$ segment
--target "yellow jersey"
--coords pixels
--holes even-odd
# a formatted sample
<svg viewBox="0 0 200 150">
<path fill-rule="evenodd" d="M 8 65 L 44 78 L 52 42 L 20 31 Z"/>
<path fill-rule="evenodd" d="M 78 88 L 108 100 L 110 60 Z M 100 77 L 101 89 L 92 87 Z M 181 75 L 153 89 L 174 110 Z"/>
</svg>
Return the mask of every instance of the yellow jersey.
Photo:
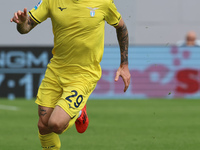
<svg viewBox="0 0 200 150">
<path fill-rule="evenodd" d="M 101 76 L 101 70 L 100 63 L 103 55 L 104 47 L 104 33 L 105 21 L 109 24 L 113 26 L 117 26 L 121 18 L 120 14 L 117 10 L 113 0 L 41 0 L 33 9 L 29 11 L 29 15 L 35 22 L 40 23 L 47 19 L 47 18 L 51 18 L 53 30 L 54 38 L 54 47 L 52 51 L 53 57 L 47 67 L 51 69 L 60 76 L 64 77 L 68 77 L 77 74 L 87 74 L 90 81 L 95 82 L 99 80 Z"/>
</svg>

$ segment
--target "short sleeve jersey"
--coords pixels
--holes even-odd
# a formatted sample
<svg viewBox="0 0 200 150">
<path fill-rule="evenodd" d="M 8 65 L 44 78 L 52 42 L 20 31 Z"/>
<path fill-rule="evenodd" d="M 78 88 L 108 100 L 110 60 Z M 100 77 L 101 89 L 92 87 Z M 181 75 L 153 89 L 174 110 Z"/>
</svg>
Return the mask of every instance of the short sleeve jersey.
<svg viewBox="0 0 200 150">
<path fill-rule="evenodd" d="M 104 33 L 105 21 L 109 24 L 113 26 L 117 26 L 121 18 L 120 14 L 117 10 L 113 0 L 41 0 L 29 13 L 30 16 L 35 22 L 40 23 L 47 19 L 47 18 L 51 18 L 53 30 L 54 38 L 54 47 L 52 51 L 53 57 L 48 65 L 48 67 L 61 76 L 65 77 L 67 76 L 71 76 L 71 74 L 88 74 L 91 81 L 98 81 L 101 76 L 101 70 L 100 63 L 103 55 L 104 47 Z"/>
</svg>

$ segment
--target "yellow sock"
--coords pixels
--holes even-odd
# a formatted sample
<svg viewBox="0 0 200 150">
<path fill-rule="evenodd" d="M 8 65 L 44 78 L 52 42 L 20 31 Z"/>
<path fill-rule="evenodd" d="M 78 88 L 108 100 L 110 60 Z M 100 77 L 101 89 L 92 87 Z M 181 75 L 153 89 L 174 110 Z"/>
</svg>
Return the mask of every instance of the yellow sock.
<svg viewBox="0 0 200 150">
<path fill-rule="evenodd" d="M 69 125 L 68 126 L 62 133 L 63 133 L 72 127 L 74 124 L 79 115 L 77 114 L 74 118 L 69 121 Z"/>
<path fill-rule="evenodd" d="M 43 149 L 41 150 L 60 150 L 61 145 L 59 135 L 53 132 L 45 135 L 41 135 L 39 132 L 39 138 Z"/>
</svg>

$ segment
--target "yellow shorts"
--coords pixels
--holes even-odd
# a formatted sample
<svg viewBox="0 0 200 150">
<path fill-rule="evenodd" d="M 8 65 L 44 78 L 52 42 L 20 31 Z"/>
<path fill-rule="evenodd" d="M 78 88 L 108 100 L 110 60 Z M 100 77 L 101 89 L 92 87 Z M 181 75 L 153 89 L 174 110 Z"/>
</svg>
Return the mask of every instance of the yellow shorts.
<svg viewBox="0 0 200 150">
<path fill-rule="evenodd" d="M 54 108 L 57 105 L 64 109 L 71 117 L 72 118 L 74 118 L 85 105 L 90 95 L 96 86 L 96 83 L 91 83 L 87 80 L 83 79 L 83 76 L 80 74 L 73 75 L 73 78 L 67 78 L 60 77 L 54 73 L 49 67 L 46 71 L 44 79 L 43 79 L 38 91 L 36 102 L 36 104 L 46 107 Z"/>
</svg>

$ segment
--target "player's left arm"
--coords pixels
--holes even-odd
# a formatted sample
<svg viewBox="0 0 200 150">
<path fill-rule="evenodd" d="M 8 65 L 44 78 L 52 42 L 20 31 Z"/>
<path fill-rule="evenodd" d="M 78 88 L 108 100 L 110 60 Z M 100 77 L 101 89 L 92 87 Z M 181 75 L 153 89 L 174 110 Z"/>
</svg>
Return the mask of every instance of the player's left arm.
<svg viewBox="0 0 200 150">
<path fill-rule="evenodd" d="M 118 25 L 116 26 L 115 26 L 117 34 L 117 36 L 120 48 L 121 56 L 121 61 L 120 66 L 117 71 L 116 73 L 115 80 L 116 81 L 118 81 L 119 77 L 120 76 L 121 76 L 123 80 L 125 85 L 124 90 L 125 93 L 128 88 L 130 83 L 131 74 L 130 76 L 130 74 L 128 66 L 128 43 L 129 45 L 128 31 L 126 26 L 122 18 L 121 19 Z"/>
</svg>

